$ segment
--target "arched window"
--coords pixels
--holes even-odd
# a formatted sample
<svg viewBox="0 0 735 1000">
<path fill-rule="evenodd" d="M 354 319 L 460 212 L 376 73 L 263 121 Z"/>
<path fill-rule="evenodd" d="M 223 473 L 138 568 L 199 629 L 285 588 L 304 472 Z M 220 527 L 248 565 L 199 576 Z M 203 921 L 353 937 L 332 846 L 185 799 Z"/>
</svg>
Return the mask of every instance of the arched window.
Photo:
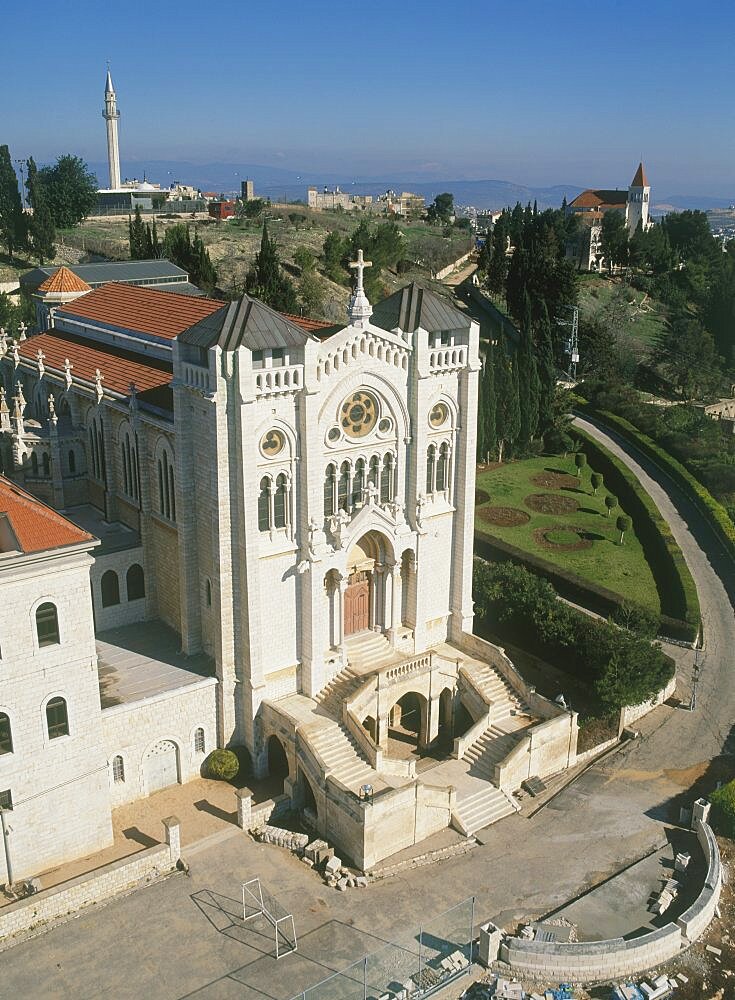
<svg viewBox="0 0 735 1000">
<path fill-rule="evenodd" d="M 277 528 L 285 528 L 287 523 L 288 515 L 288 489 L 287 478 L 285 474 L 280 474 L 276 480 L 276 487 L 274 495 L 274 526 Z"/>
<path fill-rule="evenodd" d="M 205 735 L 203 727 L 198 727 L 194 733 L 194 752 L 200 754 L 205 753 Z"/>
<path fill-rule="evenodd" d="M 54 604 L 49 602 L 45 602 L 38 607 L 36 611 L 36 626 L 38 643 L 39 647 L 43 647 L 58 644 L 60 643 L 57 610 Z"/>
<path fill-rule="evenodd" d="M 141 599 L 145 597 L 145 583 L 144 572 L 142 566 L 138 564 L 133 564 L 128 569 L 126 575 L 126 586 L 127 600 L 130 601 Z"/>
<path fill-rule="evenodd" d="M 0 755 L 10 753 L 12 753 L 13 749 L 12 737 L 10 720 L 8 715 L 4 713 L 0 713 Z"/>
<path fill-rule="evenodd" d="M 60 398 L 57 410 L 59 417 L 66 417 L 70 416 L 70 407 L 69 402 L 65 394 Z"/>
<path fill-rule="evenodd" d="M 368 483 L 377 489 L 379 485 L 380 459 L 376 454 L 370 458 L 368 477 Z"/>
<path fill-rule="evenodd" d="M 43 474 L 46 478 L 50 476 L 50 459 L 48 453 L 44 452 L 42 456 L 42 466 Z"/>
<path fill-rule="evenodd" d="M 324 481 L 324 516 L 329 517 L 335 515 L 335 494 L 336 469 L 333 464 L 327 465 Z"/>
<path fill-rule="evenodd" d="M 260 483 L 260 487 L 258 499 L 258 525 L 260 531 L 268 531 L 270 528 L 270 490 L 271 482 L 269 477 L 263 477 Z"/>
<path fill-rule="evenodd" d="M 31 464 L 32 474 L 37 477 L 39 468 L 37 455 L 35 452 L 31 454 Z"/>
<path fill-rule="evenodd" d="M 105 461 L 104 440 L 102 420 L 100 416 L 94 416 L 89 427 L 90 455 L 91 460 L 88 464 L 91 469 L 93 477 L 103 482 L 105 478 Z"/>
<path fill-rule="evenodd" d="M 157 462 L 159 497 L 159 513 L 168 520 L 175 521 L 176 517 L 174 472 L 172 460 L 166 446 L 161 451 Z M 133 464 L 137 464 L 137 456 L 136 458 Z M 137 482 L 135 487 L 137 491 Z"/>
<path fill-rule="evenodd" d="M 125 780 L 125 774 L 123 757 L 120 755 L 113 756 L 112 765 L 112 774 L 114 783 L 123 783 Z"/>
<path fill-rule="evenodd" d="M 365 486 L 365 463 L 364 459 L 359 459 L 356 463 L 353 477 L 352 488 L 351 504 L 353 508 L 362 503 Z"/>
<path fill-rule="evenodd" d="M 102 607 L 108 607 L 118 605 L 120 601 L 119 580 L 116 572 L 112 570 L 106 570 L 101 577 L 101 587 Z"/>
<path fill-rule="evenodd" d="M 448 486 L 448 478 L 449 450 L 448 445 L 445 441 L 440 447 L 437 467 L 436 486 L 437 490 L 442 491 L 447 490 Z"/>
<path fill-rule="evenodd" d="M 347 511 L 349 507 L 350 487 L 350 464 L 346 461 L 341 464 L 338 486 L 338 509 Z"/>
<path fill-rule="evenodd" d="M 137 446 L 136 440 L 129 430 L 125 429 L 121 442 L 121 461 L 123 480 L 123 490 L 126 496 L 130 498 L 137 504 L 140 498 L 140 491 L 138 467 Z M 163 465 L 161 461 L 161 470 L 159 474 L 162 479 Z"/>
<path fill-rule="evenodd" d="M 68 465 L 69 473 L 73 476 L 76 472 L 76 460 L 75 451 L 71 448 L 68 453 Z"/>
<path fill-rule="evenodd" d="M 393 455 L 389 453 L 384 456 L 381 476 L 380 493 L 380 497 L 381 503 L 387 503 L 391 501 L 394 495 L 393 478 Z"/>
<path fill-rule="evenodd" d="M 68 715 L 66 699 L 60 697 L 55 697 L 50 699 L 46 706 L 46 710 L 47 730 L 49 739 L 55 739 L 69 734 Z"/>
<path fill-rule="evenodd" d="M 435 487 L 436 459 L 436 449 L 434 444 L 431 444 L 428 449 L 427 454 L 426 479 L 426 491 L 427 495 L 433 494 Z"/>
</svg>

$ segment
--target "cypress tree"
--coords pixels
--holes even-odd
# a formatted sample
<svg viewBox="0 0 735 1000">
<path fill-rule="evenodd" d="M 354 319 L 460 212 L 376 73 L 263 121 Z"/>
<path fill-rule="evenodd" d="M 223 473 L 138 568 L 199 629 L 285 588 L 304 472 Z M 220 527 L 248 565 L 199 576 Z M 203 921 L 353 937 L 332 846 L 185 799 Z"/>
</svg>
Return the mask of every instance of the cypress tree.
<svg viewBox="0 0 735 1000">
<path fill-rule="evenodd" d="M 534 352 L 531 303 L 528 294 L 524 291 L 523 304 L 523 319 L 520 332 L 520 342 L 516 358 L 520 415 L 520 429 L 518 439 L 521 450 L 528 448 L 537 430 L 539 418 L 539 379 Z"/>
<path fill-rule="evenodd" d="M 140 206 L 136 206 L 134 217 L 131 223 L 129 218 L 129 234 L 130 254 L 131 260 L 141 260 L 146 258 L 146 228 L 142 218 Z"/>
<path fill-rule="evenodd" d="M 16 251 L 25 248 L 27 236 L 26 219 L 22 209 L 22 204 L 17 177 L 12 164 L 8 145 L 0 145 L 0 237 L 7 247 L 11 259 Z"/>
<path fill-rule="evenodd" d="M 508 354 L 505 336 L 501 336 L 499 343 L 494 365 L 497 423 L 498 457 L 501 462 L 504 456 L 510 457 L 520 429 L 520 415 L 518 393 L 518 378 L 517 365 L 512 364 Z"/>
<path fill-rule="evenodd" d="M 484 426 L 485 462 L 489 461 L 497 452 L 497 438 L 496 415 L 497 405 L 495 386 L 495 354 L 492 343 L 489 342 L 482 374 L 482 388 L 484 400 L 483 410 Z"/>
<path fill-rule="evenodd" d="M 544 302 L 542 306 L 539 330 L 538 371 L 539 386 L 538 429 L 543 436 L 553 427 L 553 406 L 556 388 L 556 371 L 554 363 L 552 335 L 548 311 Z"/>
<path fill-rule="evenodd" d="M 55 256 L 55 247 L 54 243 L 56 234 L 53 218 L 45 197 L 42 184 L 39 180 L 37 168 L 34 159 L 30 157 L 28 163 L 28 178 L 26 184 L 30 203 L 33 209 L 33 214 L 28 221 L 28 233 L 32 252 L 41 266 Z"/>
<path fill-rule="evenodd" d="M 285 312 L 296 312 L 298 308 L 296 292 L 292 282 L 281 273 L 280 261 L 276 243 L 268 237 L 267 222 L 264 222 L 260 251 L 256 254 L 254 263 L 246 277 L 246 291 L 273 308 Z"/>
</svg>

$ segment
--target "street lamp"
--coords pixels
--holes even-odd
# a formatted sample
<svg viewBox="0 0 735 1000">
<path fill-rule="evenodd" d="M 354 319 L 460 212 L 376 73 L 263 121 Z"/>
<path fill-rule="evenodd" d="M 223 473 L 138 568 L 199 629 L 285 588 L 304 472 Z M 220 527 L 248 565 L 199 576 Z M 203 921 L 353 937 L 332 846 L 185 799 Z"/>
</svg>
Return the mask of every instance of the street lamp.
<svg viewBox="0 0 735 1000">
<path fill-rule="evenodd" d="M 7 888 L 9 889 L 12 885 L 14 880 L 9 847 L 9 831 L 7 826 L 5 813 L 12 810 L 12 803 L 8 805 L 0 805 L 0 823 L 2 830 L 7 878 Z"/>
</svg>

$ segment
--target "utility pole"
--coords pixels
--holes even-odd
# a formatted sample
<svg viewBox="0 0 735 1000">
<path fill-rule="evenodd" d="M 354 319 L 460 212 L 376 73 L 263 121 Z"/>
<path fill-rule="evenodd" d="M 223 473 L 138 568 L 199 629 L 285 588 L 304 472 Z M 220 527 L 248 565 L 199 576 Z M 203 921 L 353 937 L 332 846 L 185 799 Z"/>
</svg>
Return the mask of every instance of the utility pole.
<svg viewBox="0 0 735 1000">
<path fill-rule="evenodd" d="M 9 888 L 13 883 L 13 873 L 10 854 L 9 841 L 9 830 L 8 830 L 5 816 L 7 808 L 0 805 L 0 823 L 2 827 L 2 832 L 4 848 L 7 879 L 7 887 Z"/>
<path fill-rule="evenodd" d="M 565 351 L 569 356 L 569 363 L 568 378 L 572 381 L 576 381 L 577 365 L 579 361 L 578 316 L 579 311 L 577 306 L 568 305 L 560 307 L 567 310 L 571 310 L 571 319 L 557 319 L 556 323 L 561 326 L 570 327 L 569 336 L 565 343 Z"/>
</svg>

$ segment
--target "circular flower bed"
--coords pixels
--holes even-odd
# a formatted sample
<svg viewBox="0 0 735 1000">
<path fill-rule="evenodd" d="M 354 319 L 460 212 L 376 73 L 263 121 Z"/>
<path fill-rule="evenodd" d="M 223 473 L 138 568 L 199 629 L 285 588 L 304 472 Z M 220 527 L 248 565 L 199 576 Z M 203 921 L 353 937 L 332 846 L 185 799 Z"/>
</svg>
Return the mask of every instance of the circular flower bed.
<svg viewBox="0 0 735 1000">
<path fill-rule="evenodd" d="M 531 477 L 530 481 L 533 485 L 548 489 L 579 488 L 579 480 L 573 475 L 549 470 L 545 470 Z"/>
<path fill-rule="evenodd" d="M 510 527 L 526 524 L 530 521 L 530 514 L 517 508 L 499 506 L 483 507 L 478 510 L 478 516 L 483 520 L 489 523 L 497 526 Z"/>
<path fill-rule="evenodd" d="M 491 495 L 484 490 L 480 488 L 476 488 L 475 493 L 475 505 L 478 506 L 485 503 L 489 502 L 491 499 Z"/>
<path fill-rule="evenodd" d="M 587 549 L 592 547 L 592 542 L 583 528 L 567 525 L 535 529 L 534 534 L 534 540 L 543 548 L 558 551 L 575 551 Z"/>
<path fill-rule="evenodd" d="M 579 508 L 579 503 L 575 498 L 561 495 L 544 493 L 545 494 L 531 494 L 524 499 L 525 505 L 536 512 L 547 514 L 568 514 L 573 513 Z"/>
</svg>

